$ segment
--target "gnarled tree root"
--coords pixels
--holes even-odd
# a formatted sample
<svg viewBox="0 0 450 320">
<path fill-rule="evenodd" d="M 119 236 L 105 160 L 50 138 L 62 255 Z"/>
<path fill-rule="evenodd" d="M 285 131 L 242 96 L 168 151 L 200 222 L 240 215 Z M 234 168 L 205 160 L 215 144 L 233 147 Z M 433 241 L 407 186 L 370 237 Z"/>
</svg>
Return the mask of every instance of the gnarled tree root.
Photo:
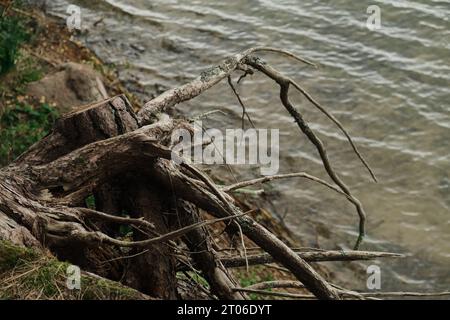
<svg viewBox="0 0 450 320">
<path fill-rule="evenodd" d="M 282 103 L 295 119 L 304 133 L 317 146 L 327 172 L 336 186 L 304 173 L 295 175 L 317 181 L 343 194 L 355 205 L 360 216 L 360 240 L 364 234 L 364 213 L 362 206 L 336 174 L 331 166 L 322 144 L 291 104 L 287 96 L 290 81 L 250 54 L 262 51 L 277 52 L 307 63 L 311 63 L 288 52 L 267 47 L 252 48 L 228 58 L 218 66 L 210 69 L 191 82 L 166 92 L 150 101 L 136 114 L 125 96 L 120 95 L 95 104 L 82 107 L 66 115 L 57 121 L 52 132 L 7 167 L 0 170 L 0 239 L 7 239 L 18 245 L 48 247 L 57 257 L 79 265 L 85 270 L 113 280 L 121 280 L 125 284 L 153 297 L 169 299 L 178 299 L 176 269 L 177 252 L 183 244 L 189 251 L 188 255 L 209 283 L 212 294 L 219 298 L 230 299 L 242 299 L 246 297 L 227 270 L 227 263 L 213 250 L 205 225 L 229 219 L 230 227 L 241 230 L 245 236 L 262 248 L 272 259 L 286 268 L 318 299 L 339 299 L 346 296 L 341 290 L 330 284 L 305 261 L 305 257 L 297 253 L 240 209 L 229 194 L 233 190 L 252 183 L 248 182 L 220 188 L 206 175 L 186 162 L 173 162 L 169 142 L 172 130 L 190 125 L 182 121 L 169 118 L 164 112 L 178 103 L 194 98 L 238 70 L 250 73 L 254 70 L 260 71 L 280 84 Z M 133 228 L 133 236 L 127 239 L 119 238 L 120 225 L 127 225 Z M 198 209 L 203 209 L 219 219 L 206 222 L 201 221 Z M 86 208 L 85 200 L 92 195 L 95 199 L 95 210 Z"/>
</svg>

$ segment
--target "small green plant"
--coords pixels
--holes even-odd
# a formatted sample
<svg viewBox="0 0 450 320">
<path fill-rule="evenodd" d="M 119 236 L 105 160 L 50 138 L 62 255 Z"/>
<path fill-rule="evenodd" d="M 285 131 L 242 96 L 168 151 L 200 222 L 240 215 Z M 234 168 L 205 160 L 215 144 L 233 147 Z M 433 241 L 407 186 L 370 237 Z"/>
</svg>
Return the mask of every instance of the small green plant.
<svg viewBox="0 0 450 320">
<path fill-rule="evenodd" d="M 21 19 L 16 17 L 6 16 L 2 16 L 0 19 L 0 76 L 5 74 L 14 67 L 19 54 L 19 49 L 21 44 L 30 38 L 25 28 Z"/>
<path fill-rule="evenodd" d="M 94 195 L 89 195 L 91 196 L 87 197 L 85 201 L 87 208 L 95 210 L 96 208 L 96 201 Z"/>
<path fill-rule="evenodd" d="M 0 166 L 6 165 L 26 150 L 33 144 L 43 138 L 51 129 L 58 115 L 57 111 L 52 107 L 46 103 L 42 104 L 35 108 L 27 104 L 18 103 L 12 107 L 8 107 L 0 117 Z"/>
<path fill-rule="evenodd" d="M 199 274 L 195 272 L 191 271 L 186 271 L 188 272 L 177 272 L 177 275 L 176 275 L 178 279 L 192 281 L 205 288 L 209 290 L 210 286 L 206 279 Z"/>
<path fill-rule="evenodd" d="M 32 63 L 27 61 L 28 64 L 26 66 L 19 74 L 19 82 L 24 85 L 38 80 L 42 78 L 42 70 L 31 65 L 31 64 Z"/>
<path fill-rule="evenodd" d="M 119 236 L 123 238 L 131 238 L 133 235 L 133 228 L 129 225 L 120 225 L 119 228 Z"/>
<path fill-rule="evenodd" d="M 134 230 L 132 226 L 128 224 L 121 224 L 119 227 L 118 232 L 118 236 L 122 238 L 125 238 L 132 239 L 134 234 Z M 129 218 L 130 216 L 129 212 L 126 211 L 128 210 L 122 210 L 122 213 L 121 211 L 120 216 Z"/>
<path fill-rule="evenodd" d="M 260 282 L 273 281 L 274 279 L 272 274 L 267 272 L 264 268 L 258 267 L 254 267 L 247 271 L 243 269 L 238 271 L 238 278 L 240 283 L 243 288 L 253 285 Z M 255 300 L 263 299 L 264 297 L 258 294 L 250 293 L 249 295 L 250 299 Z M 272 290 L 267 290 L 270 291 Z"/>
</svg>

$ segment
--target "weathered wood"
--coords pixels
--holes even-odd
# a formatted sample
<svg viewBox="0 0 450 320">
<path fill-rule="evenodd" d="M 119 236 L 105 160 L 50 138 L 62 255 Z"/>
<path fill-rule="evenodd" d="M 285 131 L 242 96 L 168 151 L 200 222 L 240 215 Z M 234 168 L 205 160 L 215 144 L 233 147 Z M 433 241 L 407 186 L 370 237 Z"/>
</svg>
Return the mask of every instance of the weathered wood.
<svg viewBox="0 0 450 320">
<path fill-rule="evenodd" d="M 249 217 L 244 216 L 234 219 L 241 227 L 245 235 L 267 252 L 277 261 L 287 268 L 309 289 L 320 299 L 339 299 L 338 291 L 330 285 L 308 264 L 284 243 L 268 230 Z M 219 217 L 234 215 L 241 213 L 239 209 L 231 203 L 224 204 L 215 195 L 211 193 L 195 180 L 183 174 L 169 161 L 165 159 L 158 159 L 153 167 L 153 173 L 157 179 L 168 187 L 173 188 L 178 196 L 181 197 L 203 209 Z"/>
<path fill-rule="evenodd" d="M 293 273 L 299 281 L 319 299 L 340 299 L 340 291 L 331 285 L 302 258 L 268 230 L 242 212 L 230 196 L 199 170 L 185 163 L 177 164 L 171 161 L 172 152 L 167 146 L 171 133 L 179 126 L 187 126 L 165 116 L 163 112 L 172 106 L 200 95 L 236 70 L 248 72 L 251 67 L 261 71 L 279 83 L 282 88 L 281 101 L 291 111 L 287 95 L 286 78 L 274 76 L 266 70 L 272 70 L 260 61 L 246 59 L 250 54 L 261 51 L 278 52 L 304 62 L 308 62 L 286 51 L 265 47 L 250 49 L 226 59 L 220 64 L 204 72 L 197 78 L 181 87 L 169 90 L 147 103 L 136 116 L 127 99 L 122 95 L 77 109 L 58 120 L 52 132 L 7 167 L 0 170 L 0 237 L 13 239 L 18 243 L 26 245 L 40 244 L 48 247 L 57 254 L 77 263 L 98 274 L 118 279 L 124 264 L 118 247 L 149 246 L 148 252 L 140 253 L 130 261 L 125 281 L 148 294 L 164 298 L 175 298 L 175 265 L 170 245 L 138 241 L 146 236 L 142 229 L 133 233 L 133 242 L 115 240 L 114 216 L 127 212 L 135 218 L 141 218 L 153 223 L 158 234 L 168 233 L 170 227 L 162 213 L 170 209 L 172 191 L 175 191 L 180 201 L 185 200 L 220 218 L 232 218 L 232 226 L 239 226 L 245 235 Z M 239 298 L 245 296 L 229 291 L 232 283 L 206 241 L 204 248 L 207 253 L 196 258 L 216 294 L 224 298 Z M 104 212 L 94 218 L 79 208 L 90 194 L 98 198 L 98 209 Z M 193 243 L 205 238 L 205 233 L 194 231 L 186 238 Z M 198 218 L 192 210 L 184 210 L 185 224 Z M 348 197 L 358 204 L 339 179 L 333 179 Z M 323 161 L 330 176 L 335 177 L 328 161 Z M 96 221 L 106 213 L 111 215 L 102 223 Z M 313 140 L 307 129 L 306 136 Z"/>
<path fill-rule="evenodd" d="M 63 205 L 82 205 L 88 195 L 95 194 L 100 208 L 109 214 L 121 214 L 123 209 L 122 194 L 125 190 L 128 194 L 130 202 L 146 199 L 141 193 L 137 200 L 129 192 L 129 188 L 135 186 L 135 181 L 121 178 L 120 173 L 133 169 L 140 160 L 139 142 L 128 144 L 129 137 L 113 140 L 118 136 L 138 129 L 136 117 L 126 97 L 122 95 L 98 103 L 81 107 L 59 119 L 51 133 L 31 148 L 0 174 L 3 178 L 0 183 L 0 207 L 4 214 L 0 215 L 0 239 L 7 239 L 19 244 L 36 246 L 42 243 L 51 248 L 60 259 L 71 261 L 84 269 L 109 278 L 120 279 L 124 268 L 123 261 L 113 259 L 121 254 L 117 250 L 108 246 L 93 247 L 86 244 L 80 244 L 75 235 L 85 231 L 103 231 L 107 233 L 113 230 L 109 223 L 83 223 L 80 213 Z M 134 273 L 135 286 L 156 297 L 165 298 L 174 298 L 175 267 L 173 261 L 166 265 L 168 269 L 166 273 L 162 271 L 157 282 L 153 272 L 141 272 L 146 269 L 152 270 L 159 264 L 162 269 L 166 261 L 172 260 L 167 252 L 160 255 L 154 254 L 148 266 L 142 265 L 132 273 L 129 269 L 127 275 Z M 154 210 L 151 215 L 145 208 L 135 208 L 137 212 L 144 211 L 143 216 L 151 221 L 160 219 L 161 212 Z M 144 132 L 152 136 L 153 132 L 157 135 L 166 132 L 154 126 L 132 135 L 137 137 Z M 91 156 L 102 159 L 106 162 L 103 168 L 99 168 L 97 163 L 88 163 Z M 111 188 L 119 186 L 119 193 L 109 193 Z M 162 287 L 171 293 L 159 296 Z M 109 178 L 115 182 L 114 187 L 110 183 Z"/>
<path fill-rule="evenodd" d="M 95 247 L 84 234 L 100 231 L 99 226 L 83 220 L 77 210 L 66 206 L 78 206 L 85 198 L 111 179 L 139 168 L 138 173 L 144 176 L 157 173 L 163 163 L 163 170 L 172 169 L 163 180 L 152 180 L 152 183 L 161 183 L 167 190 L 180 189 L 179 195 L 201 207 L 206 209 L 221 217 L 243 213 L 232 204 L 231 197 L 214 189 L 212 194 L 208 190 L 212 184 L 203 179 L 198 180 L 181 173 L 180 169 L 170 162 L 171 151 L 157 144 L 173 130 L 174 124 L 170 119 L 164 118 L 156 123 L 128 132 L 123 120 L 111 119 L 119 113 L 112 101 L 127 101 L 119 96 L 95 105 L 85 107 L 67 116 L 56 125 L 55 129 L 47 138 L 55 151 L 42 154 L 42 150 L 50 148 L 45 142 L 38 143 L 4 171 L 0 172 L 15 182 L 3 188 L 8 192 L 10 201 L 5 206 L 11 210 L 7 216 L 18 215 L 19 223 L 27 228 L 42 243 L 49 246 L 62 256 L 102 275 L 107 271 L 101 268 L 99 257 L 104 258 L 115 255 L 114 249 L 107 246 Z M 336 291 L 302 259 L 274 235 L 248 217 L 236 218 L 245 234 L 293 272 L 316 295 L 321 298 L 338 298 Z M 165 280 L 167 288 L 173 288 L 173 277 L 162 277 L 175 272 L 171 263 L 168 255 L 159 255 L 161 265 L 170 269 L 146 278 L 159 288 Z M 116 262 L 119 266 L 114 274 L 107 275 L 116 277 L 120 272 L 120 263 L 113 259 L 104 259 Z M 103 117 L 108 119 L 101 125 L 95 121 Z M 152 220 L 159 220 L 150 209 L 148 215 L 153 215 Z M 78 142 L 66 143 L 67 139 L 77 139 Z M 172 297 L 172 293 L 161 292 L 162 295 Z M 138 281 L 130 281 L 136 285 L 144 286 Z M 143 256 L 140 263 L 145 263 L 147 257 Z M 151 283 L 147 285 L 146 291 L 153 287 Z M 21 196 L 21 201 L 17 202 L 17 195 Z M 128 108 L 123 108 L 122 112 L 127 112 Z M 83 124 L 78 126 L 77 119 Z M 155 277 L 161 280 L 155 282 Z"/>
<path fill-rule="evenodd" d="M 124 278 L 124 283 L 143 292 L 162 299 L 177 299 L 176 278 L 176 264 L 173 249 L 165 243 L 156 244 L 144 251 L 141 249 L 133 251 L 129 254 L 138 254 L 132 258 L 128 259 L 126 271 Z M 164 213 L 169 211 L 169 207 L 170 200 L 160 187 L 154 184 L 150 184 L 148 179 L 144 177 L 136 178 L 139 175 L 136 174 L 129 179 L 124 181 L 127 190 L 122 195 L 125 199 L 125 207 L 130 216 L 136 218 L 140 217 L 152 222 L 159 233 L 163 234 L 170 231 Z M 142 240 L 148 238 L 146 234 L 135 230 L 133 240 Z"/>
<path fill-rule="evenodd" d="M 80 147 L 96 141 L 112 137 L 134 130 L 138 127 L 136 117 L 131 105 L 125 95 L 120 95 L 100 102 L 80 107 L 58 119 L 51 133 L 33 146 L 26 152 L 14 161 L 13 165 L 18 166 L 23 164 L 32 165 L 37 165 L 51 162 L 64 155 Z"/>
<path fill-rule="evenodd" d="M 234 299 L 245 299 L 244 295 L 231 289 L 237 286 L 236 281 L 225 271 L 225 267 L 223 266 L 211 247 L 210 240 L 205 229 L 195 229 L 187 234 L 185 237 L 185 242 L 191 252 L 192 258 L 196 265 L 202 272 L 211 287 L 213 294 L 217 295 L 218 298 L 227 300 Z M 196 207 L 185 201 L 179 201 L 178 206 L 178 216 L 176 220 L 180 227 L 191 225 L 199 221 L 200 218 Z"/>
</svg>

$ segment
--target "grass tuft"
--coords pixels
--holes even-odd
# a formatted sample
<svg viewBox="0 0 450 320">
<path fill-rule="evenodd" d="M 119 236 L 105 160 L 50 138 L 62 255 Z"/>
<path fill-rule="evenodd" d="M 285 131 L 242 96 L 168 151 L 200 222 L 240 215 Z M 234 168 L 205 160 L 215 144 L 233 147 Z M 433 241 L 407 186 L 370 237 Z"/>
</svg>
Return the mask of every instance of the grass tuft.
<svg viewBox="0 0 450 320">
<path fill-rule="evenodd" d="M 52 300 L 94 300 L 92 299 L 108 300 L 145 299 L 146 297 L 135 290 L 119 283 L 82 272 L 81 279 L 80 289 L 69 290 L 66 284 L 68 274 L 67 270 L 70 264 L 66 262 L 61 262 L 49 254 L 14 245 L 6 241 L 0 241 L 0 300 L 11 299 L 30 299 L 35 300 L 39 299 Z"/>
<path fill-rule="evenodd" d="M 4 75 L 14 67 L 16 62 L 19 55 L 19 49 L 22 43 L 28 40 L 29 36 L 23 23 L 21 19 L 17 17 L 11 16 L 5 16 L 0 17 L 0 76 Z"/>
<path fill-rule="evenodd" d="M 24 103 L 17 103 L 7 108 L 0 117 L 0 166 L 6 165 L 28 149 L 32 145 L 48 134 L 58 116 L 56 109 L 45 103 L 40 104 L 36 108 Z"/>
</svg>

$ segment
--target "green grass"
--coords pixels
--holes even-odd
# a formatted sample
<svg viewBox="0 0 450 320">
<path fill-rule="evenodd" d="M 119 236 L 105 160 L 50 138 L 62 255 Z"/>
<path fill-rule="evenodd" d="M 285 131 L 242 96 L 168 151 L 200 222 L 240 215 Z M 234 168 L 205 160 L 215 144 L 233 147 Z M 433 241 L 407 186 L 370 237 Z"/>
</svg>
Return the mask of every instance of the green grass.
<svg viewBox="0 0 450 320">
<path fill-rule="evenodd" d="M 34 60 L 30 58 L 25 58 L 27 59 L 22 59 L 23 61 L 23 69 L 19 70 L 18 75 L 18 79 L 19 83 L 23 85 L 27 84 L 31 82 L 37 81 L 41 79 L 43 75 L 43 73 L 42 69 L 37 66 L 35 66 L 35 62 Z"/>
<path fill-rule="evenodd" d="M 69 290 L 66 285 L 67 277 L 67 269 L 70 264 L 66 262 L 62 262 L 53 257 L 29 248 L 25 248 L 14 245 L 7 241 L 0 241 L 0 289 L 0 300 L 11 299 L 47 299 L 51 300 L 56 299 L 84 299 L 88 300 L 95 299 L 105 300 L 114 299 L 141 299 L 142 297 L 136 290 L 124 286 L 119 283 L 105 279 L 100 279 L 91 276 L 85 273 L 81 274 L 81 286 L 80 290 Z"/>
<path fill-rule="evenodd" d="M 65 278 L 65 273 L 69 264 L 64 262 L 60 262 L 55 259 L 50 259 L 45 263 L 44 263 L 37 268 L 34 272 L 31 272 L 25 276 L 24 276 L 22 280 L 24 285 L 29 288 L 35 288 L 41 290 L 42 294 L 45 296 L 51 297 L 57 295 L 59 291 L 57 281 L 54 279 Z"/>
<path fill-rule="evenodd" d="M 0 76 L 4 75 L 14 67 L 18 58 L 19 54 L 19 49 L 22 43 L 23 43 L 29 39 L 29 36 L 24 25 L 22 20 L 19 18 L 6 15 L 6 16 L 0 18 Z"/>
<path fill-rule="evenodd" d="M 27 29 L 25 19 L 7 14 L 1 16 L 4 8 L 0 7 L 0 90 L 3 94 L 0 109 L 0 167 L 5 166 L 43 137 L 49 132 L 57 116 L 56 110 L 46 103 L 31 104 L 22 102 L 17 96 L 24 94 L 26 84 L 40 79 L 43 73 L 42 69 L 32 57 L 19 50 L 22 44 L 31 41 L 30 33 Z M 5 96 L 16 98 L 7 100 Z M 19 2 L 15 2 L 16 7 Z"/>
<path fill-rule="evenodd" d="M 191 271 L 186 271 L 188 272 L 177 272 L 177 274 L 176 275 L 178 279 L 184 280 L 193 281 L 199 285 L 209 290 L 210 286 L 206 279 L 199 274 L 195 272 Z"/>
<path fill-rule="evenodd" d="M 25 151 L 33 144 L 43 138 L 51 129 L 58 115 L 57 111 L 52 107 L 45 103 L 41 104 L 36 107 L 33 107 L 27 104 L 18 103 L 7 108 L 0 117 L 0 166 L 6 165 Z"/>
<path fill-rule="evenodd" d="M 272 274 L 266 272 L 262 267 L 257 266 L 250 268 L 247 272 L 244 268 L 238 271 L 238 278 L 240 285 L 244 288 L 253 285 L 257 283 L 269 281 L 273 281 L 274 279 Z M 251 300 L 258 300 L 266 298 L 261 295 L 253 293 L 248 294 Z M 267 290 L 270 291 L 272 290 Z"/>
<path fill-rule="evenodd" d="M 16 246 L 11 243 L 7 241 L 2 240 L 0 243 L 0 273 L 1 273 L 7 270 L 12 269 L 16 267 L 22 263 L 27 261 L 37 259 L 37 255 L 33 250 L 26 248 Z"/>
</svg>

